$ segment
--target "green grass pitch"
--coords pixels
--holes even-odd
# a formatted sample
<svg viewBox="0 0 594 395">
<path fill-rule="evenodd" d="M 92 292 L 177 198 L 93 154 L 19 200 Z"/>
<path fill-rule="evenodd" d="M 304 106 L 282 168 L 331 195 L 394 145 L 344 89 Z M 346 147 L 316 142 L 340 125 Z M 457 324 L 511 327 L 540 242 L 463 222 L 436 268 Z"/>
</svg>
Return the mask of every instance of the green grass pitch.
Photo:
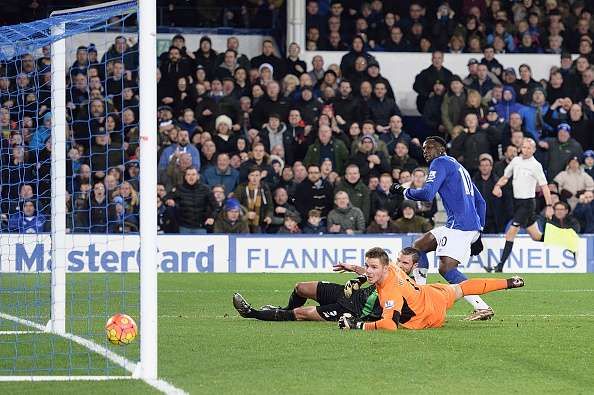
<svg viewBox="0 0 594 395">
<path fill-rule="evenodd" d="M 255 306 L 266 304 L 285 304 L 292 286 L 298 281 L 323 280 L 343 283 L 349 275 L 327 274 L 296 275 L 278 274 L 243 275 L 239 274 L 159 274 L 159 371 L 162 378 L 192 394 L 219 393 L 393 393 L 400 390 L 415 394 L 456 393 L 592 393 L 594 389 L 593 359 L 594 355 L 594 276 L 590 274 L 576 275 L 526 275 L 526 288 L 489 294 L 484 298 L 496 311 L 495 319 L 485 322 L 465 322 L 460 320 L 471 308 L 463 301 L 458 302 L 450 312 L 444 328 L 421 331 L 400 330 L 395 333 L 340 332 L 335 323 L 265 322 L 243 319 L 237 315 L 231 304 L 232 292 L 239 291 Z M 112 305 L 121 307 L 122 294 L 104 292 L 104 288 L 117 289 L 124 276 L 126 289 L 135 288 L 138 275 L 116 275 L 103 279 L 101 275 L 77 275 L 79 288 L 73 308 L 81 312 L 91 309 L 94 317 L 72 323 L 72 331 L 85 333 L 102 343 L 103 312 Z M 8 336 L 0 336 L 0 369 L 9 369 L 7 356 L 16 351 L 23 355 L 48 353 L 49 342 L 57 353 L 53 362 L 53 369 L 76 367 L 99 375 L 102 369 L 114 375 L 123 373 L 101 359 L 90 356 L 81 348 L 67 348 L 68 344 L 46 336 L 21 335 L 17 349 Z M 149 386 L 137 381 L 89 383 L 0 383 L 0 394 L 155 393 Z M 111 348 L 132 359 L 138 356 L 138 340 L 132 346 Z M 21 363 L 21 368 L 44 367 L 44 361 L 28 359 Z M 126 293 L 124 307 L 134 311 L 134 293 Z M 0 296 L 0 305 L 7 306 L 11 296 L 3 292 Z M 433 275 L 429 281 L 439 281 L 441 277 Z M 6 274 L 0 288 L 7 285 Z"/>
</svg>

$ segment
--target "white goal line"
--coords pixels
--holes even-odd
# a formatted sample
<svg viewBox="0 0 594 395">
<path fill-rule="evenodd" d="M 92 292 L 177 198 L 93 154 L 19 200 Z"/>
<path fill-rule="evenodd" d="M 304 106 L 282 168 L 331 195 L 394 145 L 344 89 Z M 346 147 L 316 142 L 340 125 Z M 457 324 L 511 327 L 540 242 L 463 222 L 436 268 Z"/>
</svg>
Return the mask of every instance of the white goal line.
<svg viewBox="0 0 594 395">
<path fill-rule="evenodd" d="M 136 363 L 92 341 L 70 333 L 58 333 L 47 330 L 45 326 L 31 321 L 8 314 L 0 312 L 0 318 L 14 322 L 37 330 L 41 332 L 47 333 L 59 336 L 72 341 L 106 358 L 130 372 L 133 376 L 97 376 L 95 377 L 128 377 L 131 379 L 140 379 L 154 388 L 168 395 L 176 395 L 187 394 L 186 392 L 163 380 L 149 380 L 141 378 L 138 371 L 139 365 Z M 32 378 L 43 377 L 61 377 L 59 376 L 0 376 L 0 381 L 25 381 L 23 380 L 12 380 L 13 378 L 26 377 Z M 83 377 L 87 378 L 95 376 L 71 376 L 72 377 Z M 40 379 L 35 380 L 36 381 L 45 381 Z"/>
<path fill-rule="evenodd" d="M 81 376 L 0 376 L 0 382 L 31 382 L 54 381 L 97 381 L 120 380 L 128 380 L 137 379 L 132 376 L 86 376 Z"/>
</svg>

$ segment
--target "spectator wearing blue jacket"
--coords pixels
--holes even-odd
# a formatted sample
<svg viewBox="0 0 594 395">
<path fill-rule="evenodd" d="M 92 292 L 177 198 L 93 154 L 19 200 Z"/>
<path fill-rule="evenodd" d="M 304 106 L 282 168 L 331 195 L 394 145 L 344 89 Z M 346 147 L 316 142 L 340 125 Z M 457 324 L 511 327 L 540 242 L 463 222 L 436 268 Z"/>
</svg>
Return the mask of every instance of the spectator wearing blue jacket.
<svg viewBox="0 0 594 395">
<path fill-rule="evenodd" d="M 501 102 L 500 102 L 495 105 L 495 109 L 500 118 L 504 118 L 505 122 L 509 122 L 509 115 L 515 112 L 520 113 L 524 106 L 516 102 L 516 94 L 515 90 L 512 86 L 506 85 L 503 89 Z"/>
<path fill-rule="evenodd" d="M 31 138 L 29 145 L 30 149 L 37 151 L 45 149 L 45 143 L 51 134 L 51 119 L 52 115 L 50 111 L 44 114 L 42 120 L 43 124 L 36 129 Z"/>
<path fill-rule="evenodd" d="M 220 153 L 217 157 L 216 166 L 211 166 L 206 169 L 202 175 L 203 181 L 211 189 L 216 185 L 224 185 L 226 195 L 233 191 L 234 191 L 239 182 L 239 172 L 230 166 L 230 159 L 228 154 L 224 153 Z"/>
<path fill-rule="evenodd" d="M 177 150 L 181 153 L 189 153 L 192 157 L 192 164 L 198 171 L 200 168 L 200 153 L 196 147 L 190 143 L 189 135 L 188 131 L 183 129 L 179 129 L 177 135 L 177 144 L 172 144 L 165 148 L 161 154 L 159 162 L 159 170 L 163 170 L 167 168 L 171 158 Z"/>
<path fill-rule="evenodd" d="M 36 213 L 34 201 L 28 200 L 22 204 L 22 210 L 10 216 L 8 224 L 9 231 L 21 233 L 40 233 L 46 231 L 46 225 L 48 224 L 47 217 L 44 215 Z"/>
<path fill-rule="evenodd" d="M 547 124 L 544 119 L 549 109 L 549 105 L 546 100 L 545 92 L 542 87 L 536 87 L 532 93 L 532 100 L 529 106 L 524 106 L 520 111 L 525 131 L 536 141 L 538 141 L 542 138 L 547 137 L 554 130 L 552 126 Z"/>
</svg>

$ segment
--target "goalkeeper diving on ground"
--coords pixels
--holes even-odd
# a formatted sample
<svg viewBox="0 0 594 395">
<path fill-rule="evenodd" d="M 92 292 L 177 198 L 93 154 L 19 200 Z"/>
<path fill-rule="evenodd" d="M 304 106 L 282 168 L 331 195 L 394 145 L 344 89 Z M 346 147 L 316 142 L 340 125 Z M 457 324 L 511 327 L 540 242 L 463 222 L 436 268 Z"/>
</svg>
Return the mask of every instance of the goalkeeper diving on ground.
<svg viewBox="0 0 594 395">
<path fill-rule="evenodd" d="M 346 286 L 322 282 L 312 282 L 298 283 L 289 299 L 288 305 L 284 308 L 268 305 L 256 310 L 238 293 L 233 294 L 233 305 L 242 317 L 270 321 L 293 321 L 297 320 L 318 321 L 338 321 L 340 329 L 355 329 L 374 330 L 378 329 L 395 330 L 400 327 L 411 329 L 437 328 L 444 324 L 447 310 L 453 306 L 454 302 L 466 295 L 479 295 L 498 290 L 524 287 L 524 280 L 518 277 L 507 279 L 470 279 L 458 284 L 441 284 L 419 285 L 409 276 L 419 260 L 419 253 L 415 248 L 407 247 L 400 252 L 396 264 L 391 263 L 387 254 L 382 248 L 376 247 L 367 251 L 365 257 L 365 275 L 348 281 Z M 318 302 L 319 306 L 304 306 L 308 298 Z M 363 268 L 356 270 L 339 264 L 339 269 L 361 272 Z M 371 286 L 364 288 L 359 288 L 367 280 Z"/>
</svg>

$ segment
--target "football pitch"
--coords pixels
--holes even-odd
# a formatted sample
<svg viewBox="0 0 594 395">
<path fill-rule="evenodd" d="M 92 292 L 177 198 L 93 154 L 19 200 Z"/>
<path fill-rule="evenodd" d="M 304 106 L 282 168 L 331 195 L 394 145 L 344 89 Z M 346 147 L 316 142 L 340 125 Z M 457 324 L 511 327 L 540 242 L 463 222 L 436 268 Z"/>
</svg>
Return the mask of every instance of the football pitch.
<svg viewBox="0 0 594 395">
<path fill-rule="evenodd" d="M 171 384 L 192 394 L 215 393 L 390 393 L 403 390 L 409 393 L 555 393 L 592 393 L 594 389 L 592 369 L 594 358 L 594 277 L 590 274 L 525 275 L 526 288 L 497 292 L 484 296 L 497 313 L 492 321 L 466 322 L 460 320 L 471 310 L 464 301 L 458 302 L 450 312 L 444 328 L 420 331 L 399 330 L 395 333 L 350 331 L 341 332 L 335 323 L 291 322 L 263 322 L 240 318 L 231 304 L 232 293 L 239 290 L 254 307 L 269 304 L 284 305 L 294 284 L 299 281 L 322 280 L 343 283 L 350 275 L 329 273 L 305 275 L 271 274 L 159 274 L 159 376 Z M 0 383 L 0 394 L 156 393 L 153 389 L 141 381 L 104 382 Z M 106 366 L 104 361 L 85 359 L 81 350 L 63 350 L 64 356 L 73 355 L 75 364 L 86 366 Z M 110 346 L 113 351 L 125 353 L 132 360 L 138 354 L 138 338 L 134 345 L 122 347 Z M 98 316 L 83 324 L 99 327 L 93 337 L 99 340 L 106 317 Z M 0 357 L 13 351 L 7 337 L 0 338 Z M 92 293 L 91 303 L 107 307 L 101 292 Z M 137 276 L 127 275 L 127 285 L 133 285 Z M 429 282 L 443 281 L 438 275 L 431 275 Z M 53 347 L 60 350 L 60 340 L 53 339 Z M 24 339 L 19 347 L 32 347 Z M 22 354 L 33 354 L 31 349 L 22 349 Z M 110 374 L 123 374 L 114 368 Z M 136 303 L 130 295 L 128 303 Z M 44 361 L 28 361 L 42 365 Z"/>
</svg>

